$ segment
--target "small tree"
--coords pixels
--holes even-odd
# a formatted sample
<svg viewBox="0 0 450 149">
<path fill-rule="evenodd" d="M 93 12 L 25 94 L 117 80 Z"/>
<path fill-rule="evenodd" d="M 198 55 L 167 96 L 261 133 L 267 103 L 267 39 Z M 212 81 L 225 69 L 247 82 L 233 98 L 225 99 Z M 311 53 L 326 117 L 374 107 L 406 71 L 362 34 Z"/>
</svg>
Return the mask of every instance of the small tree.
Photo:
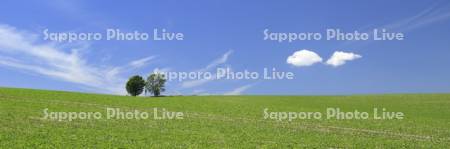
<svg viewBox="0 0 450 149">
<path fill-rule="evenodd" d="M 126 85 L 126 89 L 128 93 L 132 96 L 136 96 L 142 93 L 145 85 L 145 83 L 144 79 L 140 76 L 138 75 L 134 75 L 136 76 L 132 76 L 128 81 Z"/>
<path fill-rule="evenodd" d="M 147 81 L 145 86 L 145 90 L 153 94 L 155 97 L 160 95 L 161 93 L 165 91 L 165 84 L 166 80 L 164 74 L 162 74 L 157 72 L 155 73 L 154 73 L 149 76 L 148 75 Z"/>
</svg>

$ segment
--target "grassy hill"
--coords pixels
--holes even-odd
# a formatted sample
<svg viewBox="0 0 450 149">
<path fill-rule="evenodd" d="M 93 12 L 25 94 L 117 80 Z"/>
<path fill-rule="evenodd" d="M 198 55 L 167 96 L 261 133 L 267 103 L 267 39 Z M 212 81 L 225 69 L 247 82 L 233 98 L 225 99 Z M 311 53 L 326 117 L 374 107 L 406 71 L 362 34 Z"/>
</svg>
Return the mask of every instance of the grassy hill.
<svg viewBox="0 0 450 149">
<path fill-rule="evenodd" d="M 160 147 L 203 148 L 207 147 L 222 148 L 297 148 L 303 147 L 330 148 L 394 148 L 402 147 L 415 148 L 445 148 L 450 146 L 450 94 L 416 94 L 394 95 L 320 96 L 186 96 L 156 98 L 103 95 L 41 90 L 0 88 L 0 148 L 18 147 L 23 148 L 39 147 L 44 148 L 63 148 L 67 147 L 80 148 L 133 148 Z M 366 119 L 362 120 L 312 119 L 296 119 L 291 121 L 285 120 L 264 119 L 264 109 L 274 112 L 292 112 L 313 111 L 324 112 L 331 107 L 339 108 L 343 111 L 365 111 L 372 114 L 373 108 L 385 108 L 389 111 L 395 111 L 404 113 L 404 119 L 384 120 Z M 146 119 L 90 119 L 60 120 L 44 118 L 44 109 L 54 112 L 99 112 L 106 116 L 106 108 L 119 108 L 125 111 L 137 110 L 152 113 L 154 108 L 183 112 L 183 119 L 174 119 L 156 120 L 152 118 Z"/>
</svg>

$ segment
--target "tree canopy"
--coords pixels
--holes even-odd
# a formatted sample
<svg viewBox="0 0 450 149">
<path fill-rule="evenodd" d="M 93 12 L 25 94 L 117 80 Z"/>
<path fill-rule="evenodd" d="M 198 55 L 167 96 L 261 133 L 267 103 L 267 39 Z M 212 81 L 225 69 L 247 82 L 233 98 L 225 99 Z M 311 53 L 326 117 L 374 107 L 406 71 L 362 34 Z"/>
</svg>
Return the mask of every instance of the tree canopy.
<svg viewBox="0 0 450 149">
<path fill-rule="evenodd" d="M 156 97 L 156 96 L 160 96 L 161 92 L 164 92 L 165 90 L 165 84 L 166 80 L 164 74 L 158 73 L 154 73 L 149 76 L 148 76 L 145 87 L 145 90 L 151 93 Z"/>
<path fill-rule="evenodd" d="M 126 84 L 126 89 L 128 93 L 132 96 L 136 96 L 142 93 L 145 85 L 145 81 L 144 80 L 141 76 L 137 75 L 135 75 L 130 78 Z"/>
</svg>

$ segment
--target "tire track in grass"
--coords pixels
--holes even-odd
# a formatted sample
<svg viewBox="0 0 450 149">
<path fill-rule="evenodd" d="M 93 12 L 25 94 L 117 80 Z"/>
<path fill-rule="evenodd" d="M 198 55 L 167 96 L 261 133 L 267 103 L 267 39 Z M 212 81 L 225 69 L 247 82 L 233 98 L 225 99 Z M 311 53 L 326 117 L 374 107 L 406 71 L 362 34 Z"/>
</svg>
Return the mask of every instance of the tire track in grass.
<svg viewBox="0 0 450 149">
<path fill-rule="evenodd" d="M 228 121 L 235 122 L 236 120 L 240 120 L 246 122 L 264 122 L 262 123 L 268 122 L 274 124 L 284 124 L 281 126 L 287 126 L 291 128 L 308 129 L 313 129 L 320 132 L 329 132 L 334 130 L 335 131 L 353 132 L 372 134 L 375 134 L 385 136 L 396 136 L 404 138 L 408 138 L 416 140 L 425 141 L 431 141 L 434 139 L 441 140 L 443 141 L 450 140 L 450 138 L 433 138 L 432 136 L 422 135 L 410 134 L 393 132 L 368 129 L 354 128 L 335 126 L 325 126 L 317 124 L 312 124 L 293 122 L 287 122 L 270 120 L 258 119 L 252 119 L 239 117 L 231 118 L 233 117 L 220 116 L 209 114 L 190 113 L 192 114 L 190 115 L 195 115 L 199 118 Z"/>
<path fill-rule="evenodd" d="M 269 120 L 259 119 L 255 119 L 240 117 L 228 117 L 226 116 L 207 113 L 193 112 L 185 112 L 187 117 L 213 120 L 230 121 L 235 122 L 236 120 L 240 120 L 246 122 L 267 122 L 283 124 L 291 128 L 308 129 L 312 129 L 316 131 L 321 132 L 339 131 L 343 131 L 344 133 L 353 132 L 381 135 L 384 136 L 394 136 L 422 141 L 429 141 L 436 140 L 439 142 L 446 141 L 450 140 L 450 138 L 435 138 L 431 136 L 402 133 L 386 131 L 375 130 L 369 129 L 353 128 L 336 126 L 326 126 L 315 124 L 309 124 L 294 122 L 288 122 Z M 6 100 L 18 102 L 23 102 L 45 104 L 60 104 L 69 106 L 73 106 L 74 104 L 78 105 L 89 106 L 93 106 L 99 108 L 115 108 L 132 109 L 145 111 L 150 109 L 139 108 L 127 106 L 120 105 L 122 106 L 108 105 L 91 103 L 79 102 L 66 101 L 52 100 L 41 100 L 37 101 L 35 100 L 17 99 L 3 98 L 7 96 L 3 96 L 0 100 Z"/>
</svg>

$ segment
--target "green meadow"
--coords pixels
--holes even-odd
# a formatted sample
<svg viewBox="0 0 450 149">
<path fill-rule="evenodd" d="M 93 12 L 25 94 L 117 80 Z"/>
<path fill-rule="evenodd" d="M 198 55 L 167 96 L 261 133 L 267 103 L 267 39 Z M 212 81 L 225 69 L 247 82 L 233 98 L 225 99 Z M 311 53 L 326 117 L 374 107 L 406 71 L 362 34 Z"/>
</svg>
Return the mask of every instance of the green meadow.
<svg viewBox="0 0 450 149">
<path fill-rule="evenodd" d="M 0 88 L 0 148 L 157 148 L 448 148 L 450 144 L 450 94 L 399 94 L 377 95 L 325 96 L 193 96 L 155 97 L 134 97 L 25 89 Z M 315 111 L 325 113 L 326 109 L 332 107 L 338 108 L 342 111 L 365 111 L 372 115 L 374 108 L 384 108 L 388 111 L 403 112 L 403 119 L 328 119 L 324 117 L 320 119 L 308 119 L 278 120 L 265 117 L 264 108 L 271 112 L 290 112 Z M 154 108 L 183 112 L 183 119 L 154 119 L 152 114 L 149 119 L 106 119 L 106 108 L 118 108 L 124 111 L 138 111 L 152 113 Z M 50 112 L 98 112 L 104 116 L 100 119 L 85 119 L 63 120 L 44 118 L 44 108 Z"/>
</svg>

